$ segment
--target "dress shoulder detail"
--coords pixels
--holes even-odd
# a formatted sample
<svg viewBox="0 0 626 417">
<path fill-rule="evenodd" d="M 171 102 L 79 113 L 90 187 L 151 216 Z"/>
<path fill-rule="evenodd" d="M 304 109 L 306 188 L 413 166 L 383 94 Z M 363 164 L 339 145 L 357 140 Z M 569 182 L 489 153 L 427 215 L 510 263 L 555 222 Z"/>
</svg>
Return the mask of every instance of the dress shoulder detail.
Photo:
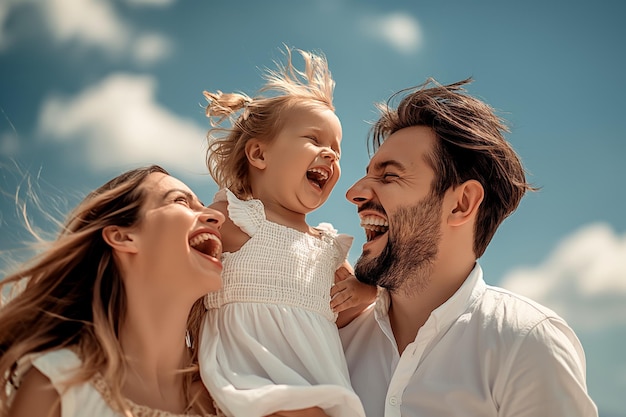
<svg viewBox="0 0 626 417">
<path fill-rule="evenodd" d="M 193 413 L 189 410 L 185 410 L 184 414 L 179 414 L 173 413 L 163 410 L 154 409 L 143 405 L 137 404 L 128 399 L 124 399 L 130 412 L 131 412 L 133 417 L 225 417 L 219 411 L 215 405 L 218 414 L 205 414 L 201 415 Z M 98 373 L 92 379 L 91 383 L 100 394 L 106 403 L 113 409 L 125 415 L 124 410 L 120 410 L 118 405 L 114 400 L 110 389 L 102 375 Z"/>
<path fill-rule="evenodd" d="M 256 199 L 244 200 L 240 200 L 236 195 L 227 189 L 222 189 L 214 196 L 214 201 L 226 201 L 228 204 L 228 214 L 231 221 L 243 231 L 250 236 L 254 235 L 265 220 L 265 214 L 264 207 L 261 201 Z"/>
<path fill-rule="evenodd" d="M 334 240 L 338 249 L 338 262 L 336 266 L 338 267 L 347 259 L 349 251 L 352 245 L 354 239 L 352 236 L 345 234 L 340 234 L 334 227 L 331 223 L 326 222 L 322 222 L 315 228 L 321 231 L 326 237 Z"/>
</svg>

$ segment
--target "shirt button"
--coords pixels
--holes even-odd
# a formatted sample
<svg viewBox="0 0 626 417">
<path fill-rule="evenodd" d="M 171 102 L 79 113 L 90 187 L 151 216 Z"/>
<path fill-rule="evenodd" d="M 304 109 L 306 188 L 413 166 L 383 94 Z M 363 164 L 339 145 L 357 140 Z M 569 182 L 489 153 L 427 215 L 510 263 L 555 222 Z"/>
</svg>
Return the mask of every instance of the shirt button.
<svg viewBox="0 0 626 417">
<path fill-rule="evenodd" d="M 398 401 L 396 397 L 390 397 L 389 401 L 390 405 L 395 406 L 398 404 Z"/>
</svg>

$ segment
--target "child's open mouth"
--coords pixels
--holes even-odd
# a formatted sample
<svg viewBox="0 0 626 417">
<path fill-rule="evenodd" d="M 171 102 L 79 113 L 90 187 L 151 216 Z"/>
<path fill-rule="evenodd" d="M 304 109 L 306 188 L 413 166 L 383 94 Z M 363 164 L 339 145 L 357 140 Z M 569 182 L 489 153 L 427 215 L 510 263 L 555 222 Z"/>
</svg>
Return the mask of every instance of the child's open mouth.
<svg viewBox="0 0 626 417">
<path fill-rule="evenodd" d="M 329 170 L 323 168 L 318 167 L 308 170 L 306 174 L 308 179 L 312 184 L 320 189 L 322 189 L 327 182 L 331 174 Z"/>
</svg>

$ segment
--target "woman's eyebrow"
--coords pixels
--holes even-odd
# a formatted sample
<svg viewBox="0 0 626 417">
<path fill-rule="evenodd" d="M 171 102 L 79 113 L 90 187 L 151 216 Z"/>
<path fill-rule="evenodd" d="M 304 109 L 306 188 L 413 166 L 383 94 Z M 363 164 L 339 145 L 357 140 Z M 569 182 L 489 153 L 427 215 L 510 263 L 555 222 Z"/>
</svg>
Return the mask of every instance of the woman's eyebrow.
<svg viewBox="0 0 626 417">
<path fill-rule="evenodd" d="M 175 188 L 167 191 L 163 196 L 163 200 L 167 199 L 170 194 L 175 193 L 177 192 L 182 194 L 190 200 L 195 200 L 199 202 L 199 201 L 195 195 L 186 190 L 182 189 Z"/>
</svg>

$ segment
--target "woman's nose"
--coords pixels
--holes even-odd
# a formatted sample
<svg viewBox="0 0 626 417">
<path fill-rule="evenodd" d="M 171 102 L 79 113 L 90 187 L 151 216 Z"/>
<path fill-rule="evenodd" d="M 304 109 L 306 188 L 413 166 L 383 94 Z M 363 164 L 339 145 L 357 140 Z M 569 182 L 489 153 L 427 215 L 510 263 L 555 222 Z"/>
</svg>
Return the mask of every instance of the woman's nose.
<svg viewBox="0 0 626 417">
<path fill-rule="evenodd" d="M 222 226 L 225 220 L 225 216 L 219 211 L 208 207 L 206 207 L 203 212 L 200 218 L 203 222 L 212 224 L 219 228 Z"/>
</svg>

